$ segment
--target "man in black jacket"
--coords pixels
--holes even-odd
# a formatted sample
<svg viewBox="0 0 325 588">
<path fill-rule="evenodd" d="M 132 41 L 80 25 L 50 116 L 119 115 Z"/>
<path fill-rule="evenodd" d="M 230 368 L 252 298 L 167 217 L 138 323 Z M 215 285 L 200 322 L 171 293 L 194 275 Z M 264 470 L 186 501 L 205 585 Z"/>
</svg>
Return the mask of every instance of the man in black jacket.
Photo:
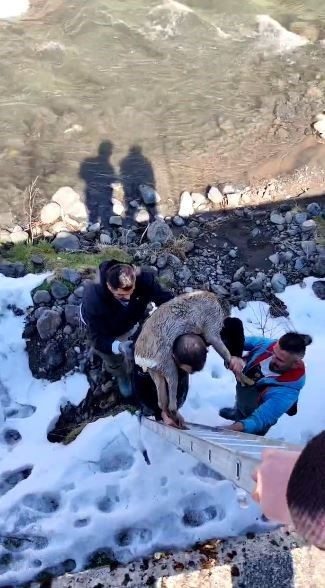
<svg viewBox="0 0 325 588">
<path fill-rule="evenodd" d="M 144 320 L 147 306 L 152 301 L 158 306 L 173 298 L 172 293 L 162 288 L 156 280 L 151 272 L 136 268 L 129 264 L 113 260 L 102 263 L 99 267 L 100 282 L 89 284 L 85 289 L 80 310 L 81 318 L 88 328 L 90 340 L 97 354 L 103 359 L 106 371 L 116 377 L 120 392 L 125 397 L 132 395 L 132 389 L 129 366 L 126 360 L 130 346 L 130 339 L 138 329 L 139 323 Z"/>
</svg>

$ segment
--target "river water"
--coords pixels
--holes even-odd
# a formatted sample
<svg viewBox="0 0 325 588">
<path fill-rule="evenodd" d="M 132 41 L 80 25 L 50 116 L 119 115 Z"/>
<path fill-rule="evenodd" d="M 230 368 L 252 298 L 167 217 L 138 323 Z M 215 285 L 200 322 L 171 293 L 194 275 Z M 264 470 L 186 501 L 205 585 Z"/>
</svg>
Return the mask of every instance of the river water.
<svg viewBox="0 0 325 588">
<path fill-rule="evenodd" d="M 96 157 L 99 149 L 110 158 L 108 168 L 116 177 L 121 173 L 135 181 L 155 183 L 164 200 L 175 199 L 182 189 L 203 189 L 208 183 L 220 180 L 247 180 L 251 168 L 270 155 L 281 154 L 292 141 L 302 137 L 310 115 L 321 107 L 325 83 L 324 59 L 325 55 L 325 3 L 321 0 L 187 0 L 181 3 L 172 0 L 30 0 L 30 10 L 18 19 L 0 22 L 0 198 L 2 217 L 7 222 L 12 212 L 20 213 L 24 189 L 37 177 L 41 199 L 48 200 L 56 189 L 65 184 L 81 189 L 84 183 L 79 173 L 82 163 Z M 303 36 L 293 36 L 290 30 L 306 36 L 311 42 L 304 44 Z"/>
</svg>

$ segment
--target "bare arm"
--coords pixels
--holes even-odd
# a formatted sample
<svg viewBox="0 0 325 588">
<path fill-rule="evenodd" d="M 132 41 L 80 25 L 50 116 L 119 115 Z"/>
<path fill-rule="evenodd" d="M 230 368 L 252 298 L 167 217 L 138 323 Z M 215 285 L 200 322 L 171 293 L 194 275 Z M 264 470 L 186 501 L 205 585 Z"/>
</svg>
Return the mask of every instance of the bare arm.
<svg viewBox="0 0 325 588">
<path fill-rule="evenodd" d="M 166 381 L 164 375 L 159 372 L 155 369 L 149 368 L 148 371 L 151 377 L 155 384 L 157 392 L 158 403 L 160 410 L 164 411 L 168 410 L 168 399 Z"/>
</svg>

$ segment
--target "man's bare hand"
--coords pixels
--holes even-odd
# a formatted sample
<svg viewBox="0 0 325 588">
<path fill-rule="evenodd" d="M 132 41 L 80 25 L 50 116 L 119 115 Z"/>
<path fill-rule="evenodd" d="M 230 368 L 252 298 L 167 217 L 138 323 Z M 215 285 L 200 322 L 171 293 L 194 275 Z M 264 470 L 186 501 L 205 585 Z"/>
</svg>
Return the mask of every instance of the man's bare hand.
<svg viewBox="0 0 325 588">
<path fill-rule="evenodd" d="M 163 421 L 165 425 L 174 427 L 175 428 L 179 428 L 184 429 L 186 428 L 185 423 L 185 422 L 182 416 L 179 412 L 173 413 L 171 413 L 167 411 L 162 411 L 162 413 L 161 413 Z"/>
<path fill-rule="evenodd" d="M 235 375 L 238 380 L 240 377 L 245 366 L 245 363 L 243 359 L 235 356 L 232 356 L 229 363 L 229 368 Z"/>
</svg>

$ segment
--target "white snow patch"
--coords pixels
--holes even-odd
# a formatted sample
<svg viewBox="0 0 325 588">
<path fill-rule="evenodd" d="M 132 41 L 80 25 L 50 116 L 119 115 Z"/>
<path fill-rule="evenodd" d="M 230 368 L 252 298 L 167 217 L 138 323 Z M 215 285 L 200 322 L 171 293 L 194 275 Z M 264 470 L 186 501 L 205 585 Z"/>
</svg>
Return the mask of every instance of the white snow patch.
<svg viewBox="0 0 325 588">
<path fill-rule="evenodd" d="M 7 19 L 16 17 L 20 16 L 25 13 L 26 13 L 29 8 L 29 0 L 1 0 L 0 5 L 0 19 Z"/>
<path fill-rule="evenodd" d="M 289 31 L 278 22 L 268 15 L 257 15 L 258 31 L 260 39 L 260 45 L 267 50 L 271 50 L 277 53 L 283 53 L 292 51 L 301 46 L 306 45 L 309 41 L 304 37 Z"/>
<path fill-rule="evenodd" d="M 0 276 L 0 355 L 1 359 L 0 397 L 5 409 L 22 405 L 36 407 L 32 413 L 25 409 L 6 419 L 0 435 L 0 584 L 9 584 L 28 581 L 43 569 L 54 566 L 67 559 L 75 560 L 77 570 L 85 565 L 90 554 L 101 547 L 111 550 L 114 557 L 123 562 L 169 547 L 183 547 L 208 538 L 236 535 L 248 529 L 265 529 L 258 506 L 250 500 L 246 510 L 240 507 L 236 490 L 229 481 L 215 479 L 210 471 L 145 429 L 142 436 L 152 464 L 147 466 L 139 449 L 139 429 L 136 417 L 123 413 L 114 418 L 101 419 L 87 426 L 71 445 L 50 444 L 47 440 L 47 429 L 59 413 L 59 406 L 67 400 L 78 404 L 87 392 L 86 377 L 77 374 L 55 383 L 34 379 L 30 373 L 22 333 L 24 318 L 15 316 L 6 308 L 8 303 L 26 308 L 31 301 L 29 291 L 41 282 L 44 277 L 34 276 L 13 280 Z M 297 286 L 288 288 L 280 297 L 288 306 L 292 322 L 297 329 L 312 334 L 314 341 L 307 354 L 307 383 L 302 393 L 297 416 L 281 418 L 270 434 L 300 443 L 324 428 L 325 400 L 319 375 L 325 341 L 324 302 L 316 298 L 311 288 L 313 280 L 308 278 L 305 290 Z M 233 405 L 235 384 L 232 374 L 224 369 L 222 360 L 211 350 L 204 371 L 192 377 L 189 396 L 182 412 L 187 419 L 208 424 L 220 424 L 224 422 L 218 415 L 218 408 Z M 236 312 L 244 321 L 246 330 L 258 334 L 259 303 L 253 303 L 242 312 Z M 33 467 L 29 476 L 4 493 L 3 481 L 8 473 Z M 20 537 L 28 536 L 32 541 L 13 551 L 9 544 L 3 545 L 4 534 Z M 13 446 L 7 446 L 3 435 L 9 428 L 19 431 L 22 439 Z M 270 319 L 269 329 L 277 331 L 275 337 L 288 328 L 276 319 Z M 1 565 L 1 557 L 9 549 L 13 559 L 7 567 Z"/>
</svg>

